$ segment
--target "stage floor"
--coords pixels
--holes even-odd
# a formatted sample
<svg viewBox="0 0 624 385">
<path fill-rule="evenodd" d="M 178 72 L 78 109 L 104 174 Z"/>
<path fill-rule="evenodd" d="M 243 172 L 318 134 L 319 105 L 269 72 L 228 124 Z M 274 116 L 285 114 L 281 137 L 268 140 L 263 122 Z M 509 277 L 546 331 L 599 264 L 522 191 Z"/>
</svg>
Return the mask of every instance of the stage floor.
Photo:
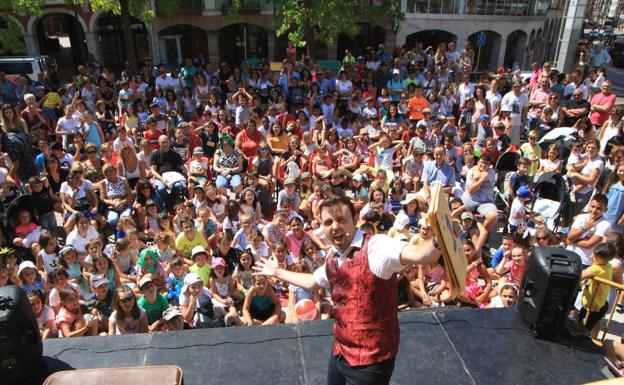
<svg viewBox="0 0 624 385">
<path fill-rule="evenodd" d="M 45 340 L 44 353 L 47 368 L 52 371 L 74 368 L 106 368 L 169 364 L 177 365 L 183 368 L 185 385 L 222 384 L 324 384 L 327 364 L 332 342 L 332 323 L 328 321 L 315 321 L 271 327 L 212 329 L 138 335 Z M 521 321 L 515 309 L 498 309 L 478 310 L 449 308 L 400 313 L 401 343 L 392 380 L 392 384 L 578 384 L 604 379 L 601 352 L 586 340 L 579 342 L 552 342 L 536 339 Z"/>
</svg>

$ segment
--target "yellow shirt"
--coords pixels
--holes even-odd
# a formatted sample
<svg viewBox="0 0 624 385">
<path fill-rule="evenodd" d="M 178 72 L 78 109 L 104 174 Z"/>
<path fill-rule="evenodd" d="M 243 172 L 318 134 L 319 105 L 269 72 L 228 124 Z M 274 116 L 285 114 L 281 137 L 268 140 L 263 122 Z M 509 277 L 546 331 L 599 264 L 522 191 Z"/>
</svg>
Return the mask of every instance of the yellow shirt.
<svg viewBox="0 0 624 385">
<path fill-rule="evenodd" d="M 195 264 L 189 267 L 189 271 L 197 274 L 202 278 L 204 285 L 204 286 L 209 287 L 209 283 L 211 270 L 211 266 L 209 262 L 206 262 L 203 266 L 199 266 Z"/>
<path fill-rule="evenodd" d="M 266 140 L 270 143 L 270 147 L 274 150 L 279 150 L 286 151 L 288 148 L 288 137 L 286 134 L 282 134 L 278 136 L 269 135 Z"/>
<path fill-rule="evenodd" d="M 177 250 L 178 250 L 182 253 L 184 257 L 190 259 L 193 247 L 200 245 L 207 249 L 208 248 L 208 244 L 203 235 L 198 232 L 196 232 L 193 240 L 190 240 L 182 233 L 178 236 L 175 242 L 175 246 Z"/>
<path fill-rule="evenodd" d="M 56 92 L 49 92 L 46 97 L 46 98 L 43 103 L 43 107 L 45 107 L 51 109 L 55 109 L 62 104 L 60 95 Z"/>
<path fill-rule="evenodd" d="M 520 148 L 523 157 L 527 158 L 531 162 L 527 170 L 527 175 L 531 177 L 535 175 L 538 169 L 539 165 L 539 160 L 541 157 L 541 149 L 539 145 L 531 146 L 528 142 L 523 144 Z"/>
<path fill-rule="evenodd" d="M 593 297 L 594 299 L 590 311 L 597 312 L 605 305 L 610 290 L 610 286 L 603 284 L 599 284 L 596 292 L 596 283 L 594 280 L 590 280 L 583 292 L 582 299 L 582 304 L 584 308 L 588 309 Z M 612 269 L 611 264 L 607 262 L 604 265 L 592 264 L 590 268 L 594 275 L 594 277 L 600 277 L 608 280 L 612 280 Z"/>
</svg>

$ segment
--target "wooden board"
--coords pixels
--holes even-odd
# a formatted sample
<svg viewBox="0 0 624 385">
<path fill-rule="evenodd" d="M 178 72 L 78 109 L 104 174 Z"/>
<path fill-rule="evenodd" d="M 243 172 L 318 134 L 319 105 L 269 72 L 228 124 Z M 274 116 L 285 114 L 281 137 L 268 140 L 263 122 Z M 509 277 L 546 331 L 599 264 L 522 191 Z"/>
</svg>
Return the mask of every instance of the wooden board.
<svg viewBox="0 0 624 385">
<path fill-rule="evenodd" d="M 433 232 L 440 245 L 446 273 L 450 288 L 450 292 L 453 298 L 456 298 L 461 292 L 465 290 L 467 269 L 467 262 L 460 239 L 454 235 L 453 228 L 453 222 L 447 196 L 442 187 L 442 183 L 435 183 L 432 189 L 431 195 L 431 199 L 427 216 Z"/>
</svg>

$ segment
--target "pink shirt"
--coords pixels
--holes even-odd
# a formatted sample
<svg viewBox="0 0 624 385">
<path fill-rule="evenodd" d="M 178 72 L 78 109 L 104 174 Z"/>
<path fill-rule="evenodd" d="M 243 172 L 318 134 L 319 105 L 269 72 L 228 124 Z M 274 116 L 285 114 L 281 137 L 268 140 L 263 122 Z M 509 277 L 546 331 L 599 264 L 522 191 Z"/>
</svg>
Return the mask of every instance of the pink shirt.
<svg viewBox="0 0 624 385">
<path fill-rule="evenodd" d="M 300 254 L 301 248 L 303 241 L 310 238 L 310 237 L 305 231 L 302 240 L 297 239 L 292 231 L 288 231 L 285 236 L 288 248 L 288 250 L 292 256 L 294 261 L 298 262 L 300 258 Z"/>
<path fill-rule="evenodd" d="M 592 111 L 590 114 L 590 120 L 593 125 L 601 125 L 609 118 L 609 114 L 611 109 L 614 105 L 616 100 L 616 95 L 613 93 L 607 96 L 601 92 L 594 95 L 591 100 L 591 105 L 609 105 L 609 110 L 601 112 L 597 111 Z"/>
<path fill-rule="evenodd" d="M 535 88 L 532 93 L 530 99 L 534 101 L 539 101 L 543 103 L 547 103 L 549 95 L 552 93 L 550 90 L 545 91 L 540 88 Z M 536 106 L 535 107 L 531 107 L 529 113 L 532 118 L 540 118 L 542 111 L 542 107 Z"/>
</svg>

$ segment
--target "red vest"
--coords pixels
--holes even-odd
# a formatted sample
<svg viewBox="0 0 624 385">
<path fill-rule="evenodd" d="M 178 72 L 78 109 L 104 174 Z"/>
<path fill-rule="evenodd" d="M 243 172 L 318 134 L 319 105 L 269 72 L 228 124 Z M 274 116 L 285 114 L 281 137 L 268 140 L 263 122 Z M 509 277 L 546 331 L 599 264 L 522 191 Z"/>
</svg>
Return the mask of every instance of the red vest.
<svg viewBox="0 0 624 385">
<path fill-rule="evenodd" d="M 389 280 L 381 279 L 373 274 L 369 267 L 367 248 L 370 237 L 366 235 L 361 249 L 353 251 L 338 268 L 338 255 L 330 256 L 326 262 L 326 273 L 330 284 L 334 306 L 334 332 L 335 336 L 332 355 L 336 356 L 341 354 L 351 366 L 368 365 L 381 362 L 395 357 L 398 351 L 399 343 L 399 325 L 397 315 L 397 281 L 395 273 Z"/>
</svg>

